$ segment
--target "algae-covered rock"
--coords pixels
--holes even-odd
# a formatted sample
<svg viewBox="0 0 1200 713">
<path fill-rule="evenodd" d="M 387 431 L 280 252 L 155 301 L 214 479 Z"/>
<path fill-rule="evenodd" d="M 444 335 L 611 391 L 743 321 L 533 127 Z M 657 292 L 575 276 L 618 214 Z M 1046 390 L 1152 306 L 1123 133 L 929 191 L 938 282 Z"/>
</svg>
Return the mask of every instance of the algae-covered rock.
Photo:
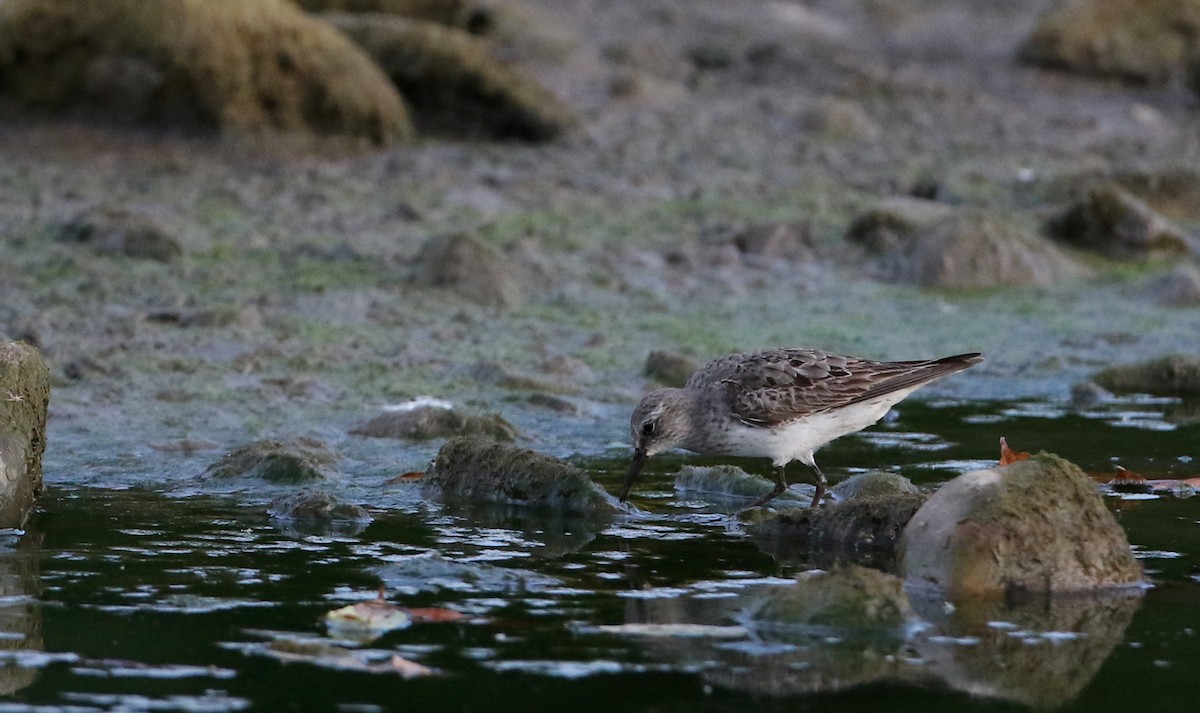
<svg viewBox="0 0 1200 713">
<path fill-rule="evenodd" d="M 848 500 L 858 498 L 906 495 L 920 494 L 920 490 L 907 478 L 899 474 L 876 470 L 863 473 L 856 474 L 840 482 L 830 488 L 830 492 L 839 500 Z"/>
<path fill-rule="evenodd" d="M 512 441 L 518 436 L 516 429 L 498 414 L 479 415 L 464 412 L 459 409 L 432 405 L 423 405 L 412 408 L 383 412 L 350 429 L 349 434 L 377 438 L 386 438 L 420 440 L 466 435 L 481 436 L 501 441 Z"/>
<path fill-rule="evenodd" d="M 384 70 L 414 108 L 421 130 L 437 133 L 449 132 L 500 138 L 515 138 L 537 141 L 555 138 L 578 122 L 575 114 L 552 93 L 511 66 L 496 59 L 481 40 L 459 29 L 386 15 L 331 14 L 324 17 L 364 48 Z"/>
<path fill-rule="evenodd" d="M 1113 184 L 1104 184 L 1088 188 L 1060 214 L 1051 219 L 1047 225 L 1047 231 L 1053 238 L 1067 245 L 1100 253 L 1113 258 L 1141 258 L 1171 256 L 1188 256 L 1193 251 L 1189 239 L 1180 229 L 1129 192 Z"/>
<path fill-rule="evenodd" d="M 559 459 L 530 450 L 483 439 L 459 437 L 445 443 L 427 470 L 422 482 L 424 491 L 441 499 L 474 501 L 537 507 L 591 514 L 615 513 L 617 509 L 614 499 L 595 483 L 580 469 Z"/>
<path fill-rule="evenodd" d="M 1134 392 L 1161 395 L 1171 395 L 1188 396 L 1200 395 L 1200 357 L 1175 355 L 1158 358 L 1135 364 L 1112 367 L 1096 374 L 1093 378 L 1101 386 L 1115 392 Z"/>
<path fill-rule="evenodd" d="M 665 386 L 682 387 L 700 366 L 694 359 L 678 353 L 658 350 L 650 351 L 643 369 L 644 375 Z"/>
<path fill-rule="evenodd" d="M 970 595 L 1002 597 L 1024 592 L 1045 593 L 1086 592 L 1141 584 L 1143 577 L 1142 567 L 1133 556 L 1125 533 L 1102 501 L 1093 481 L 1075 465 L 1056 456 L 1045 453 L 1005 466 L 966 473 L 943 485 L 915 514 L 903 532 L 901 543 L 903 572 L 910 585 L 937 589 L 951 596 Z"/>
<path fill-rule="evenodd" d="M 829 629 L 901 629 L 914 615 L 899 577 L 873 569 L 851 565 L 826 571 L 812 570 L 799 574 L 795 584 L 770 588 L 758 609 L 751 614 L 751 621 L 758 625 Z"/>
<path fill-rule="evenodd" d="M 59 229 L 59 238 L 67 241 L 83 243 L 102 253 L 167 262 L 175 261 L 183 255 L 182 243 L 171 227 L 156 216 L 146 212 L 121 206 L 104 205 L 91 208 L 78 213 Z"/>
<path fill-rule="evenodd" d="M 775 558 L 814 563 L 819 566 L 846 563 L 866 565 L 887 571 L 898 571 L 897 548 L 902 531 L 927 498 L 920 494 L 897 494 L 885 496 L 862 497 L 829 504 L 819 508 L 787 508 L 773 512 L 757 511 L 746 513 L 746 529 L 756 544 Z"/>
<path fill-rule="evenodd" d="M 42 457 L 46 443 L 46 427 L 50 390 L 49 371 L 37 349 L 22 342 L 0 342 L 0 528 L 21 528 L 43 488 Z"/>
<path fill-rule="evenodd" d="M 1055 4 L 1041 19 L 1031 35 L 1020 48 L 1017 58 L 1025 63 L 1097 76 L 1110 76 L 1138 83 L 1164 82 L 1182 75 L 1185 64 L 1195 50 L 1195 38 L 1200 35 L 1200 0 L 1068 0 Z"/>
<path fill-rule="evenodd" d="M 468 299 L 485 305 L 501 307 L 514 307 L 525 301 L 512 264 L 503 255 L 489 245 L 466 233 L 432 237 L 422 248 L 417 258 L 414 282 L 419 285 L 448 289 Z"/>
<path fill-rule="evenodd" d="M 734 498 L 748 500 L 756 500 L 764 496 L 773 489 L 774 483 L 769 479 L 749 473 L 733 465 L 695 466 L 686 465 L 680 468 L 675 477 L 674 487 L 676 491 L 689 494 L 697 493 L 722 498 Z M 796 506 L 801 503 L 808 504 L 812 499 L 812 493 L 800 494 L 790 488 L 771 501 L 773 505 L 788 505 Z"/>
<path fill-rule="evenodd" d="M 300 492 L 283 495 L 271 501 L 268 511 L 269 515 L 277 519 L 316 523 L 344 522 L 359 523 L 369 523 L 372 519 L 369 513 L 361 506 L 343 501 L 326 492 L 314 490 L 305 490 Z"/>
<path fill-rule="evenodd" d="M 105 0 L 8 0 L 0 4 L 0 93 L 29 106 L 94 119 L 215 130 L 272 130 L 363 138 L 382 145 L 409 136 L 411 130 L 406 110 L 393 84 L 359 47 L 327 24 L 309 16 L 287 0 L 243 0 L 239 2 L 212 2 L 204 0 Z"/>
<path fill-rule="evenodd" d="M 328 479 L 336 475 L 334 468 L 339 456 L 320 441 L 308 438 L 299 438 L 289 441 L 265 440 L 255 441 L 241 446 L 223 456 L 205 471 L 206 477 L 221 479 L 232 478 L 254 478 L 277 484 L 296 484 Z"/>
<path fill-rule="evenodd" d="M 485 31 L 494 24 L 493 8 L 477 0 L 297 0 L 298 4 L 307 11 L 318 13 L 326 12 L 388 14 L 452 26 L 475 32 Z"/>
</svg>

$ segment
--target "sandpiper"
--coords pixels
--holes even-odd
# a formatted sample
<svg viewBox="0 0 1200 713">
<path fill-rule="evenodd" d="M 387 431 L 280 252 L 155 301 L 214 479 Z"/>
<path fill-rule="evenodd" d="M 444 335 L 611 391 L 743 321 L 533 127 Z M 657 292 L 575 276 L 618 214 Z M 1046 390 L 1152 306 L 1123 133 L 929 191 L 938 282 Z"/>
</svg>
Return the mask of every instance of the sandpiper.
<svg viewBox="0 0 1200 713">
<path fill-rule="evenodd" d="M 794 459 L 811 467 L 816 477 L 816 491 L 811 506 L 819 504 L 827 481 L 814 459 L 814 452 L 826 443 L 875 423 L 896 403 L 929 382 L 983 361 L 981 353 L 971 353 L 930 360 L 883 362 L 836 355 L 813 349 L 791 348 L 729 355 L 712 361 L 692 375 L 683 388 L 661 388 L 646 394 L 632 414 L 630 429 L 636 451 L 619 499 L 624 502 L 647 457 L 668 449 L 681 448 L 703 455 L 726 455 L 770 458 L 775 468 L 775 488 L 748 507 L 759 507 L 786 490 L 785 466 Z"/>
</svg>

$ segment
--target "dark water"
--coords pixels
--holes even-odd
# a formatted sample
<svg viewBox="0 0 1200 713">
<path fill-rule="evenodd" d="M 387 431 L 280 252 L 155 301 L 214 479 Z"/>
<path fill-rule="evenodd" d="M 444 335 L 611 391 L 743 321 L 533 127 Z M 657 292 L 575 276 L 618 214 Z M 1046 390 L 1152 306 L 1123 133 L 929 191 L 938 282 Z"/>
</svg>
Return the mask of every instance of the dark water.
<svg viewBox="0 0 1200 713">
<path fill-rule="evenodd" d="M 173 497 L 151 491 L 72 488 L 62 473 L 26 533 L 0 551 L 0 710 L 177 710 L 734 711 L 757 710 L 918 711 L 1191 709 L 1199 690 L 1194 669 L 1200 649 L 1200 498 L 1123 499 L 1106 494 L 1154 582 L 1145 596 L 951 612 L 938 602 L 921 608 L 923 628 L 864 638 L 835 632 L 783 634 L 740 627 L 739 616 L 763 590 L 797 574 L 801 565 L 778 562 L 760 550 L 729 517 L 698 502 L 671 496 L 669 474 L 686 458 L 665 457 L 638 491 L 646 516 L 592 524 L 511 512 L 464 512 L 427 505 L 373 513 L 377 519 L 362 531 L 303 533 L 267 518 L 261 508 L 214 496 Z M 1125 401 L 1087 414 L 1059 412 L 1043 404 L 913 404 L 865 437 L 843 439 L 822 452 L 826 472 L 842 475 L 855 466 L 891 463 L 920 484 L 932 485 L 967 469 L 991 464 L 999 434 L 1020 450 L 1053 450 L 1092 471 L 1111 472 L 1115 461 L 1152 477 L 1200 476 L 1200 425 L 1179 403 Z M 383 581 L 392 601 L 406 607 L 444 607 L 467 614 L 462 622 L 416 623 L 367 643 L 334 640 L 320 623 L 323 613 L 369 595 Z M 394 654 L 437 670 L 437 675 L 404 678 L 390 666 Z M 611 492 L 620 476 L 618 463 L 596 462 L 592 470 Z"/>
</svg>

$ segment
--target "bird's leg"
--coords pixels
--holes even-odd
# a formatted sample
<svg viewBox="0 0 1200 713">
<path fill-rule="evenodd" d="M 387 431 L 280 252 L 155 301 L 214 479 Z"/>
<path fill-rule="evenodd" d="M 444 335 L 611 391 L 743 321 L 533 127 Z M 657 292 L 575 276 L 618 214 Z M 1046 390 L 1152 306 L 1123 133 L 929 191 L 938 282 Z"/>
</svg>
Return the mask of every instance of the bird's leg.
<svg viewBox="0 0 1200 713">
<path fill-rule="evenodd" d="M 816 488 L 813 499 L 809 508 L 817 507 L 820 503 L 822 498 L 825 493 L 827 485 L 827 481 L 825 476 L 819 467 L 813 462 L 811 466 L 816 476 Z"/>
<path fill-rule="evenodd" d="M 775 485 L 771 491 L 745 508 L 747 510 L 763 505 L 784 492 L 787 487 L 785 476 L 785 466 L 778 466 L 775 471 Z"/>
</svg>

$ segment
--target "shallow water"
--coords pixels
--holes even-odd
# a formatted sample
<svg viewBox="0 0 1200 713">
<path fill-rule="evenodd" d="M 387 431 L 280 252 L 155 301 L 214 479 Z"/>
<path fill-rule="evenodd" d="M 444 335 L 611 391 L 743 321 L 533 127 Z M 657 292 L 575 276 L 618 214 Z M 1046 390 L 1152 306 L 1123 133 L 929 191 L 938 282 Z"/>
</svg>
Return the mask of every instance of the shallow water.
<svg viewBox="0 0 1200 713">
<path fill-rule="evenodd" d="M 786 582 L 803 568 L 802 558 L 777 561 L 759 549 L 732 518 L 693 495 L 675 497 L 666 474 L 694 458 L 673 455 L 656 459 L 635 494 L 645 513 L 611 522 L 589 523 L 510 510 L 462 511 L 420 501 L 410 489 L 368 497 L 375 520 L 362 530 L 303 532 L 266 516 L 261 505 L 188 487 L 164 473 L 173 490 L 94 488 L 67 471 L 47 473 L 52 487 L 27 532 L 0 551 L 0 711 L 47 710 L 609 710 L 878 710 L 987 710 L 1024 707 L 1100 711 L 1146 706 L 1183 709 L 1194 704 L 1193 662 L 1200 659 L 1196 612 L 1200 602 L 1200 498 L 1106 495 L 1155 585 L 1140 596 L 950 611 L 940 602 L 917 604 L 923 621 L 905 631 L 880 633 L 765 631 L 743 625 L 760 592 Z M 1182 404 L 1156 399 L 1127 399 L 1080 414 L 1045 403 L 912 403 L 866 434 L 841 440 L 822 451 L 822 465 L 831 476 L 886 462 L 929 488 L 965 469 L 993 464 L 1000 434 L 1016 449 L 1055 451 L 1093 472 L 1112 473 L 1114 461 L 1150 477 L 1193 477 L 1200 473 L 1200 426 Z M 463 621 L 413 624 L 367 643 L 331 638 L 320 621 L 324 612 L 372 595 L 381 582 L 401 607 L 446 607 L 466 614 Z M 597 459 L 584 464 L 612 492 L 624 463 Z M 436 670 L 435 675 L 405 678 L 394 668 L 394 654 Z"/>
</svg>

